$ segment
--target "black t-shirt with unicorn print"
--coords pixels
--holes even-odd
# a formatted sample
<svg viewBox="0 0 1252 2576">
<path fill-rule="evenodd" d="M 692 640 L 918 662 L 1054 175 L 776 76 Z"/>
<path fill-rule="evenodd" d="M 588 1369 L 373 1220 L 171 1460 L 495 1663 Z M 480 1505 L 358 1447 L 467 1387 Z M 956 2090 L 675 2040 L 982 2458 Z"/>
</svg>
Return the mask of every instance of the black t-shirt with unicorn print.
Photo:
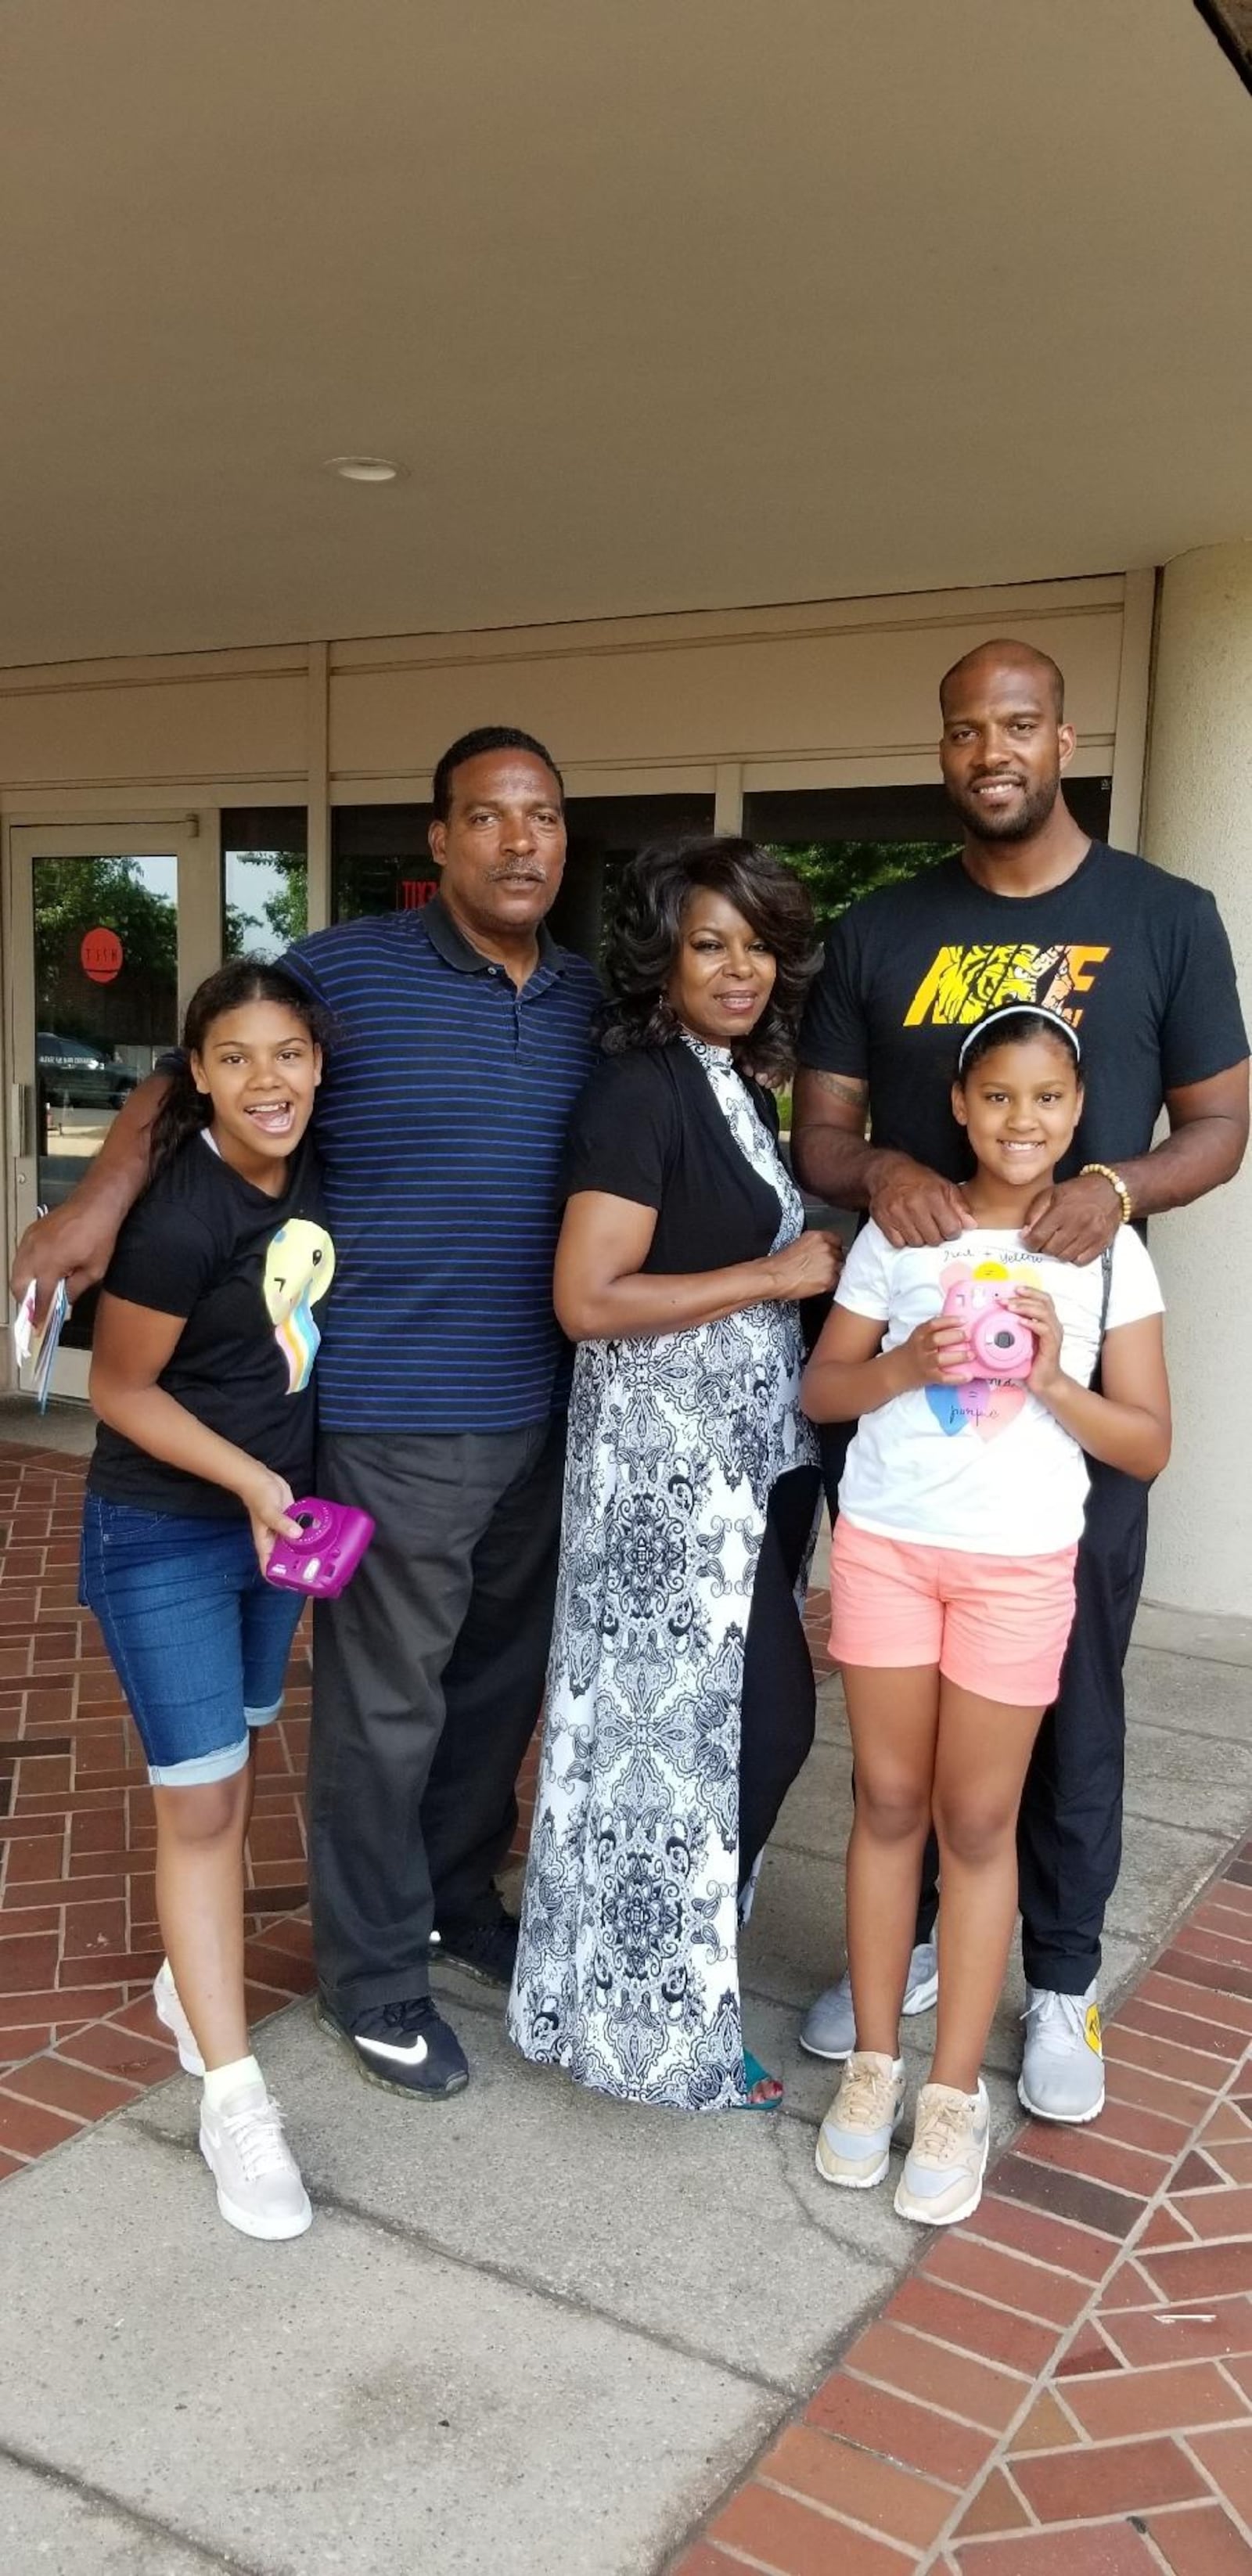
<svg viewBox="0 0 1252 2576">
<path fill-rule="evenodd" d="M 334 1276 L 334 1248 L 326 1224 L 316 1157 L 307 1136 L 290 1160 L 285 1191 L 275 1200 L 224 1163 L 204 1132 L 187 1141 L 133 1209 L 122 1231 L 103 1287 L 116 1297 L 187 1322 L 159 1385 L 197 1419 L 286 1479 L 297 1497 L 309 1490 L 313 1472 L 315 1422 L 312 1371 L 320 1334 L 316 1311 Z M 88 1489 L 143 1510 L 221 1518 L 243 1517 L 243 1505 L 225 1489 L 167 1465 L 102 1423 L 88 1477 Z"/>
</svg>

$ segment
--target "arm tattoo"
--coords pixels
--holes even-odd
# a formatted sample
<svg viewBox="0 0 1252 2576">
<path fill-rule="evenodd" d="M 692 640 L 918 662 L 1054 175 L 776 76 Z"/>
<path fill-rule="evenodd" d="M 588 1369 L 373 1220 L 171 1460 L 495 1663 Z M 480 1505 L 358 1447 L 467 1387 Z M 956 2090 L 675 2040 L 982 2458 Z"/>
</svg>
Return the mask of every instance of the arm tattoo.
<svg viewBox="0 0 1252 2576">
<path fill-rule="evenodd" d="M 869 1087 L 867 1081 L 846 1077 L 816 1069 L 812 1077 L 817 1087 L 845 1107 L 863 1112 L 867 1104 Z"/>
</svg>

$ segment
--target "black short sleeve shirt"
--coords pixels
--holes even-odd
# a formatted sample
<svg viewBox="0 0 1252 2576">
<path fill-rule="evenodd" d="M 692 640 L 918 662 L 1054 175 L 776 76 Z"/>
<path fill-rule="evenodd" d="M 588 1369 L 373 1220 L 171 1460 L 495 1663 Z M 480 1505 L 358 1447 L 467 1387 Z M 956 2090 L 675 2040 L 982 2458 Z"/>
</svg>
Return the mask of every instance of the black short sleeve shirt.
<svg viewBox="0 0 1252 2576">
<path fill-rule="evenodd" d="M 320 1338 L 319 1312 L 334 1273 L 334 1247 L 326 1227 L 317 1162 L 307 1137 L 292 1158 L 283 1197 L 270 1198 L 221 1160 L 203 1133 L 189 1139 L 135 1206 L 123 1227 L 103 1288 L 120 1299 L 187 1321 L 159 1385 L 199 1420 L 285 1478 L 297 1496 L 308 1491 L 313 1471 L 314 1415 L 313 1363 Z M 155 1459 L 107 1425 L 100 1424 L 88 1480 L 92 1490 L 143 1509 L 222 1518 L 243 1516 L 243 1507 L 234 1494 Z"/>
<path fill-rule="evenodd" d="M 961 1034 L 991 1010 L 1014 1001 L 1041 1003 L 1066 1014 L 1080 1035 L 1085 1086 L 1084 1112 L 1072 1148 L 1058 1169 L 1064 1179 L 1089 1161 L 1119 1162 L 1147 1152 L 1166 1092 L 1209 1079 L 1243 1060 L 1248 1050 L 1229 942 L 1209 892 L 1098 841 L 1069 880 L 1037 896 L 1014 898 L 980 888 L 956 858 L 911 883 L 886 888 L 851 907 L 830 933 L 824 966 L 807 1004 L 798 1051 L 802 1065 L 868 1081 L 872 1138 L 957 1181 L 968 1174 L 968 1151 L 948 1100 Z"/>
<path fill-rule="evenodd" d="M 637 1049 L 603 1059 L 580 1096 L 571 1120 L 561 1174 L 562 1200 L 582 1191 L 600 1191 L 657 1210 L 657 1226 L 642 1269 L 655 1276 L 703 1272 L 763 1257 L 772 1249 L 780 1223 L 779 1197 L 752 1169 L 738 1149 L 697 1057 L 680 1040 L 663 1047 Z M 750 1082 L 746 1087 L 770 1131 L 777 1134 L 777 1108 L 770 1094 Z"/>
</svg>

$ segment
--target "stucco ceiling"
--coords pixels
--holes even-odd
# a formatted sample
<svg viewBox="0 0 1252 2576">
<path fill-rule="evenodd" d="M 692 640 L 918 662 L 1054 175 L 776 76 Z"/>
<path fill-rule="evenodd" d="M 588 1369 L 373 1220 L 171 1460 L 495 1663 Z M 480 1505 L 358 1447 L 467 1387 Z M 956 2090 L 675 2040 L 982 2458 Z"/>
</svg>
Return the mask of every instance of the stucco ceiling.
<svg viewBox="0 0 1252 2576">
<path fill-rule="evenodd" d="M 1138 565 L 1252 530 L 1252 101 L 1190 0 L 526 0 L 7 0 L 0 22 L 0 662 L 485 625 L 1016 579 Z M 322 460 L 361 450 L 399 458 L 407 477 L 385 490 L 342 485 Z"/>
</svg>

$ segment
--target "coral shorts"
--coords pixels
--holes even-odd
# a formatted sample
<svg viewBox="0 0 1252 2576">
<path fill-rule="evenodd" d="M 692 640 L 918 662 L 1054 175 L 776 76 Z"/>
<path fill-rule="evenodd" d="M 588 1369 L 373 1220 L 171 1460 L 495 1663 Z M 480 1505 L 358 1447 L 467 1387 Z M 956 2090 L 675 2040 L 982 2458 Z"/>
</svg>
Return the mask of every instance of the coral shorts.
<svg viewBox="0 0 1252 2576">
<path fill-rule="evenodd" d="M 836 1519 L 831 1558 L 831 1655 L 842 1665 L 893 1669 L 934 1665 L 956 1686 L 1006 1705 L 1045 1709 L 1055 1698 L 1074 1611 L 1075 1546 L 1033 1557 L 1007 1558 L 895 1539 L 863 1530 L 840 1514 Z"/>
</svg>

